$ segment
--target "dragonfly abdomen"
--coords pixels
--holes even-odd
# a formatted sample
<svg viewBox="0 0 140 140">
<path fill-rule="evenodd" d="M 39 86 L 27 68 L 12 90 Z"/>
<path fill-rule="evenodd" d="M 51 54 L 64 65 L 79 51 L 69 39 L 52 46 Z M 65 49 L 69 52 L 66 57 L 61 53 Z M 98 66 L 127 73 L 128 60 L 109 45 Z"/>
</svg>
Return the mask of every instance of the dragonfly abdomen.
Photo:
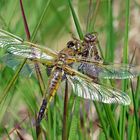
<svg viewBox="0 0 140 140">
<path fill-rule="evenodd" d="M 59 86 L 59 84 L 62 78 L 63 74 L 63 72 L 61 68 L 56 67 L 53 69 L 52 70 L 49 81 L 48 85 L 49 85 L 47 92 L 48 94 L 48 99 L 43 99 L 42 105 L 41 105 L 37 120 L 37 124 L 39 124 L 41 121 L 44 115 L 45 109 L 47 113 L 49 103 L 50 103 L 53 98 L 54 97 L 57 90 Z"/>
<path fill-rule="evenodd" d="M 37 119 L 37 124 L 38 126 L 41 121 L 44 115 L 45 110 L 47 105 L 47 100 L 45 99 L 43 99 L 42 104 L 40 108 L 39 113 Z"/>
<path fill-rule="evenodd" d="M 63 70 L 62 69 L 57 67 L 58 68 L 53 69 L 49 80 L 48 94 L 50 94 L 50 96 L 54 96 L 56 91 L 58 88 L 58 87 L 63 75 Z"/>
</svg>

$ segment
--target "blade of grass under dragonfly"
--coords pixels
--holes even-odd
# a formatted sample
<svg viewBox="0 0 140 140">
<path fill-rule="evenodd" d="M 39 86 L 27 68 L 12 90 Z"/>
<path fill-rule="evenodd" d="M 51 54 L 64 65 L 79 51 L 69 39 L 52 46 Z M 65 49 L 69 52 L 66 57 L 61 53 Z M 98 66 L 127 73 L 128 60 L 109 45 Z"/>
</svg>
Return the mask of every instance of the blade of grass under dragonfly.
<svg viewBox="0 0 140 140">
<path fill-rule="evenodd" d="M 22 68 L 26 62 L 26 58 L 23 63 L 20 65 L 12 79 L 11 81 L 10 79 L 10 81 L 4 90 L 2 95 L 3 95 L 0 99 L 0 104 L 2 102 L 5 97 L 8 93 L 9 91 L 16 81 L 20 72 Z M 37 33 L 37 31 L 39 28 L 43 20 L 43 17 L 45 16 L 41 16 L 41 17 L 38 24 L 37 25 L 33 34 L 33 38 L 31 40 L 33 41 Z M 50 1 L 48 1 L 48 2 L 45 6 L 45 10 L 43 12 L 44 15 L 46 12 Z"/>
<path fill-rule="evenodd" d="M 140 140 L 140 132 L 139 134 L 140 130 L 139 132 L 140 128 L 139 124 L 140 120 L 138 119 L 139 115 L 138 117 L 139 108 L 139 104 L 140 94 L 139 95 L 140 91 L 140 75 L 137 79 L 137 85 L 135 93 L 135 95 L 134 99 L 136 103 L 135 104 L 134 109 L 135 113 L 134 111 L 136 118 L 136 125 L 137 129 L 136 127 L 137 131 L 137 139 Z"/>
<path fill-rule="evenodd" d="M 131 91 L 132 95 L 132 99 L 134 107 L 134 117 L 129 116 L 128 120 L 128 124 L 131 123 L 133 123 L 133 127 L 129 129 L 128 127 L 128 137 L 130 140 L 135 139 L 139 140 L 140 139 L 139 130 L 139 125 L 138 112 L 137 114 L 138 110 L 137 106 L 138 100 L 137 100 L 138 98 L 134 95 L 137 95 L 137 90 L 140 90 L 138 89 L 139 87 L 139 80 L 137 82 L 136 91 L 134 91 L 133 84 L 132 85 L 132 81 L 130 78 Z M 133 62 L 134 58 L 136 54 L 136 50 L 137 48 L 135 47 L 132 57 L 130 63 L 131 65 Z M 139 77 L 137 78 L 139 79 Z"/>
<path fill-rule="evenodd" d="M 134 111 L 133 124 L 134 124 L 133 127 L 136 127 L 136 130 L 133 132 L 134 131 L 130 132 L 131 133 L 130 136 L 135 135 L 134 138 L 137 138 L 135 139 L 139 140 L 139 124 L 138 126 L 139 122 L 137 112 L 136 104 L 135 95 L 132 83 L 132 79 L 131 82 L 130 81 L 132 91 L 130 92 L 132 92 L 132 96 L 134 107 Z M 136 131 L 136 132 L 135 133 L 135 131 Z"/>
<path fill-rule="evenodd" d="M 20 64 L 20 65 L 16 72 L 15 73 L 13 77 L 9 82 L 4 90 L 1 95 L 2 95 L 0 98 L 0 105 L 1 103 L 4 99 L 13 85 L 14 85 L 20 72 L 22 68 L 26 62 L 26 58 L 22 64 Z"/>
<path fill-rule="evenodd" d="M 68 138 L 69 140 L 74 139 L 77 131 L 78 119 L 80 104 L 80 100 L 77 96 L 75 99 L 75 105 L 74 109 L 73 116 L 70 123 Z M 69 3 L 70 10 L 72 14 L 72 15 L 76 28 L 77 31 L 80 39 L 83 39 L 83 35 L 81 27 L 75 12 L 73 6 L 71 2 L 71 0 L 68 0 L 68 5 Z M 74 101 L 73 104 L 74 106 Z"/>
<path fill-rule="evenodd" d="M 34 65 L 37 77 L 40 89 L 40 90 L 42 94 L 42 95 L 46 96 L 43 94 L 45 93 L 44 89 L 45 91 L 45 86 L 41 72 L 39 66 L 37 62 L 34 62 Z M 24 10 L 22 2 L 22 0 L 20 0 L 20 5 L 23 19 L 24 25 L 25 30 L 28 41 L 31 39 L 30 33 L 27 21 Z"/>
<path fill-rule="evenodd" d="M 67 114 L 68 104 L 68 81 L 66 78 L 65 85 L 65 94 L 64 105 L 63 118 L 63 129 L 62 136 L 62 140 L 67 140 L 67 118 L 68 112 Z"/>
<path fill-rule="evenodd" d="M 124 63 L 128 63 L 128 38 L 129 28 L 129 24 L 130 8 L 130 0 L 125 0 L 126 9 L 125 16 L 125 29 L 124 40 L 123 55 L 123 61 Z M 120 120 L 119 129 L 120 127 L 120 135 L 121 139 L 124 139 L 125 132 L 125 128 L 126 116 L 125 118 L 126 114 L 126 109 L 128 108 L 123 106 L 121 109 Z M 126 91 L 127 90 L 128 80 L 123 80 L 122 86 L 123 90 L 124 91 Z"/>
<path fill-rule="evenodd" d="M 70 130 L 68 140 L 74 140 L 77 135 L 77 126 L 80 118 L 79 115 L 80 99 L 81 98 L 76 98 L 74 105 L 74 109 L 72 117 L 70 126 Z"/>
<path fill-rule="evenodd" d="M 14 80 L 15 82 L 22 68 L 26 62 L 26 60 L 24 60 L 24 62 L 20 65 L 12 79 L 11 81 L 10 79 L 10 81 L 4 90 L 2 94 L 2 97 L 0 99 L 0 104 L 1 102 L 4 98 L 12 86 L 13 84 L 14 86 Z M 42 17 L 39 21 L 39 22 L 36 27 L 38 27 L 36 30 L 35 28 L 36 32 L 35 30 L 33 36 L 32 34 L 33 38 L 33 40 L 31 37 L 32 42 L 33 41 L 37 33 L 37 31 L 39 28 L 40 27 L 38 26 L 42 23 L 43 19 Z M 47 6 L 45 6 L 46 11 L 47 11 L 47 8 L 46 7 L 48 7 L 48 3 L 46 4 Z M 43 13 L 45 12 L 44 10 Z M 38 24 L 39 24 L 39 25 L 38 25 Z"/>
<path fill-rule="evenodd" d="M 78 117 L 77 117 L 79 113 L 80 103 L 80 101 L 76 96 L 75 101 L 75 106 L 73 116 L 71 120 L 71 123 L 69 120 L 70 123 L 68 135 L 68 139 L 70 140 L 75 138 L 76 133 L 74 133 L 78 130 L 76 130 L 78 123 Z M 68 5 L 69 3 L 70 10 L 72 14 L 72 15 L 76 28 L 77 31 L 80 39 L 83 39 L 83 35 L 82 30 L 80 26 L 80 24 L 77 17 L 75 12 L 74 9 L 73 4 L 72 6 L 71 0 L 68 0 Z M 73 104 L 74 106 L 74 101 Z"/>
<path fill-rule="evenodd" d="M 111 47 L 114 47 L 111 45 L 113 40 L 111 40 L 111 37 L 113 33 L 112 34 L 113 28 L 113 27 L 112 25 L 110 29 L 110 24 L 111 26 L 113 22 L 112 13 L 112 0 L 108 0 L 110 1 L 107 1 L 108 11 L 108 20 L 109 18 L 108 23 L 107 31 L 108 31 L 108 28 L 109 30 L 109 32 L 107 32 L 107 33 L 108 40 L 109 46 L 106 46 L 105 60 L 109 61 L 110 62 L 112 61 L 114 57 L 114 54 L 111 52 L 110 54 L 110 50 L 115 50 Z M 104 109 L 105 111 L 106 117 L 110 126 L 114 139 L 119 140 L 120 140 L 119 132 L 118 132 L 117 128 L 117 124 L 115 120 L 114 115 L 109 105 L 103 104 Z M 113 56 L 112 57 L 112 53 L 113 55 Z M 109 57 L 107 56 L 110 55 Z"/>
<path fill-rule="evenodd" d="M 104 107 L 106 108 L 106 112 L 109 116 L 111 119 L 111 121 L 109 121 L 110 123 L 111 128 L 113 132 L 113 134 L 116 139 L 117 140 L 119 140 L 119 136 L 116 125 L 115 124 L 115 120 L 113 118 L 113 114 L 111 113 L 111 109 L 108 107 Z M 75 25 L 80 38 L 81 40 L 83 37 L 83 36 L 81 28 L 77 17 L 76 16 L 75 11 L 74 13 L 74 9 L 71 3 L 71 0 L 68 0 L 70 8 L 71 8 L 72 15 L 75 22 Z M 103 114 L 102 113 L 102 111 L 99 112 L 101 113 L 97 115 Z M 104 130 L 105 133 L 107 132 L 106 131 L 106 130 Z M 98 110 L 100 110 L 99 107 Z M 102 118 L 101 116 L 100 118 Z M 102 121 L 104 121 L 103 119 Z M 106 136 L 107 134 L 105 134 Z"/>
<path fill-rule="evenodd" d="M 104 115 L 101 110 L 100 107 L 100 105 L 96 102 L 94 102 L 95 107 L 100 120 L 100 122 L 104 132 L 106 140 L 110 139 L 109 138 L 107 132 L 106 126 L 106 122 L 105 122 L 103 117 Z"/>
<path fill-rule="evenodd" d="M 103 105 L 106 113 L 106 117 L 107 116 L 107 114 L 110 119 L 108 119 L 112 121 L 109 121 L 111 128 L 112 131 L 114 135 L 114 139 L 115 138 L 119 140 L 119 135 L 117 129 L 116 124 L 114 120 L 113 115 L 110 108 L 108 107 L 110 106 Z M 103 116 L 103 114 L 97 105 L 99 104 L 95 102 L 94 102 L 96 109 L 97 112 L 99 117 L 104 131 L 106 138 L 107 139 L 108 139 L 107 136 L 106 126 L 105 126 L 106 124 L 102 116 Z M 113 11 L 109 10 L 109 24 L 113 25 L 111 24 L 112 22 L 112 17 L 111 19 L 112 15 L 111 14 L 112 12 Z M 98 42 L 99 49 L 102 56 L 102 58 L 104 58 L 103 55 L 101 48 L 99 45 L 99 44 Z M 111 8 L 111 1 L 108 1 L 109 7 L 110 10 Z M 109 31 L 110 35 L 111 37 L 112 35 L 112 31 L 111 29 L 110 31 L 110 25 L 109 27 L 110 33 Z M 101 1 L 99 1 L 98 1 L 97 5 L 98 3 L 97 7 L 97 9 L 100 2 Z M 97 10 L 96 8 L 95 13 Z M 110 43 L 111 38 L 109 41 Z M 94 23 L 96 22 L 94 21 L 93 21 Z M 110 53 L 111 52 L 107 53 L 110 54 Z M 111 44 L 110 47 L 112 46 Z M 109 48 L 108 50 L 110 50 Z M 113 27 L 111 28 L 112 29 Z"/>
</svg>

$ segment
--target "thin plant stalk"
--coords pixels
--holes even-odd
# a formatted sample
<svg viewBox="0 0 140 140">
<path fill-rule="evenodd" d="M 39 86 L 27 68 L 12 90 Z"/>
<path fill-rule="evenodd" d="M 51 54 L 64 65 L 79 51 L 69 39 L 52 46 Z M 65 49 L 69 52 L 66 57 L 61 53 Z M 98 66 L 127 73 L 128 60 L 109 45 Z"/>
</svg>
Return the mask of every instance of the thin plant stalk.
<svg viewBox="0 0 140 140">
<path fill-rule="evenodd" d="M 65 88 L 65 92 L 64 105 L 63 118 L 63 127 L 62 136 L 62 140 L 67 140 L 67 120 L 68 110 L 67 112 L 68 108 L 68 81 L 66 77 Z"/>
<path fill-rule="evenodd" d="M 130 6 L 130 2 L 129 0 L 125 0 L 126 5 L 126 9 L 125 18 L 126 18 L 125 22 L 126 20 L 125 25 L 125 31 L 124 40 L 123 55 L 123 61 L 124 63 L 128 63 L 128 40 L 129 26 L 129 12 L 130 14 L 129 10 Z M 125 127 L 126 117 L 125 119 L 126 113 L 126 107 L 122 107 L 121 110 L 120 125 L 120 132 L 121 140 L 125 139 L 124 138 L 125 132 Z M 128 82 L 126 81 L 128 80 L 124 80 L 122 84 L 123 88 L 123 91 L 126 91 Z"/>
<path fill-rule="evenodd" d="M 20 0 L 20 6 L 23 19 L 24 25 L 25 30 L 28 41 L 30 40 L 30 32 L 28 26 L 27 21 L 24 10 L 22 2 L 22 0 Z"/>
<path fill-rule="evenodd" d="M 42 76 L 39 66 L 37 62 L 34 62 L 36 72 L 37 78 L 39 82 L 39 86 L 42 94 L 43 95 L 45 87 L 45 86 Z M 28 25 L 24 10 L 22 2 L 22 0 L 20 0 L 20 5 L 23 19 L 25 31 L 26 32 L 27 40 L 30 41 L 31 37 Z"/>
<path fill-rule="evenodd" d="M 70 11 L 71 11 L 74 22 L 79 36 L 81 40 L 82 38 L 83 40 L 83 35 L 82 30 L 77 17 L 72 4 L 71 1 L 72 0 L 68 0 L 69 8 L 70 6 Z"/>
<path fill-rule="evenodd" d="M 92 0 L 89 0 L 88 9 L 87 19 L 86 26 L 86 32 L 89 32 L 89 25 L 90 23 L 89 22 L 91 18 L 92 8 Z"/>
<path fill-rule="evenodd" d="M 22 0 L 20 0 L 20 3 L 21 11 L 23 19 L 25 31 L 27 38 L 28 42 L 30 39 L 31 38 L 29 29 L 27 21 L 24 10 L 22 2 Z M 46 88 L 44 87 L 43 89 L 42 83 L 44 83 L 42 77 L 39 67 L 40 66 L 36 63 L 38 62 L 36 62 L 34 63 L 36 72 L 40 87 L 41 91 L 44 92 L 42 91 Z M 41 139 L 41 130 L 40 126 L 37 126 L 36 129 L 37 138 L 40 139 Z"/>
<path fill-rule="evenodd" d="M 100 0 L 97 0 L 96 2 L 96 6 L 93 14 L 91 18 L 91 22 L 89 26 L 89 31 L 94 31 L 94 27 L 96 22 L 96 19 L 97 15 L 96 17 L 100 4 Z M 92 21 L 93 21 L 93 22 L 92 23 Z"/>
</svg>

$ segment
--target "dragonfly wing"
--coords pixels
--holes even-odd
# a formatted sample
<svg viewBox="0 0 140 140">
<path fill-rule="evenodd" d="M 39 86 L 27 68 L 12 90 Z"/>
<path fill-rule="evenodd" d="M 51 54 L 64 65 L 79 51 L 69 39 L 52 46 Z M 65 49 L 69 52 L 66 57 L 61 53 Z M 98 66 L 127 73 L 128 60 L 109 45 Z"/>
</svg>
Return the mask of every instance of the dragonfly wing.
<svg viewBox="0 0 140 140">
<path fill-rule="evenodd" d="M 10 44 L 15 44 L 24 42 L 22 41 L 24 40 L 20 38 L 16 36 L 15 36 L 10 33 L 0 29 L 0 47 L 3 48 Z"/>
<path fill-rule="evenodd" d="M 130 100 L 129 96 L 123 92 L 119 90 L 112 88 L 114 87 L 109 88 L 105 86 L 101 85 L 91 82 L 89 82 L 82 78 L 78 76 L 67 76 L 68 79 L 72 86 L 73 90 L 75 94 L 86 99 L 88 99 L 110 104 L 112 103 L 116 103 L 125 105 L 129 105 L 131 101 Z"/>
<path fill-rule="evenodd" d="M 6 55 L 0 58 L 1 61 L 9 67 L 13 69 L 15 71 L 16 71 L 20 64 L 23 62 L 23 58 L 18 58 L 18 60 L 16 56 L 15 58 L 15 55 L 10 54 L 6 54 Z M 31 76 L 34 72 L 34 67 L 33 63 L 28 63 L 28 60 L 25 65 L 24 63 L 24 67 L 23 65 L 21 72 L 20 70 L 20 75 L 27 76 L 27 77 L 31 77 Z"/>
<path fill-rule="evenodd" d="M 57 57 L 57 53 L 56 53 L 53 51 L 49 49 L 36 44 L 30 43 L 32 42 L 27 42 L 20 38 L 8 32 L 4 31 L 0 29 L 0 47 L 5 49 L 6 51 L 7 52 L 13 54 L 17 56 L 24 57 L 22 58 L 36 59 L 41 61 L 45 61 L 47 63 L 53 63 L 50 61 L 52 61 Z"/>
<path fill-rule="evenodd" d="M 1 61 L 9 67 L 13 69 L 15 72 L 19 66 L 23 61 L 23 58 L 17 58 L 15 55 L 11 54 L 6 54 L 5 56 L 1 57 L 0 58 Z M 35 64 L 29 60 L 25 62 L 27 63 L 23 65 L 25 66 L 23 66 L 21 72 L 20 70 L 20 75 L 30 77 L 34 74 L 35 74 Z M 38 64 L 41 71 L 46 69 L 45 68 L 45 67 Z"/>
<path fill-rule="evenodd" d="M 5 64 L 9 67 L 13 69 L 14 70 L 16 70 L 19 65 L 22 61 L 24 59 L 19 58 L 20 59 L 16 59 L 18 58 L 13 55 L 11 54 L 5 54 L 4 56 L 0 57 L 0 62 L 4 63 Z"/>
<path fill-rule="evenodd" d="M 54 59 L 54 57 L 45 53 L 39 49 L 37 48 L 30 47 L 26 45 L 22 44 L 10 44 L 12 45 L 8 45 L 7 48 L 7 52 L 15 55 L 18 56 L 31 59 L 36 59 L 44 61 L 42 60 L 46 61 L 45 60 L 49 61 L 53 61 Z"/>
<path fill-rule="evenodd" d="M 97 63 L 93 64 L 87 63 L 83 63 L 78 67 L 78 71 L 79 70 L 83 73 L 91 77 L 95 77 L 107 79 L 122 79 L 133 78 L 139 75 L 140 73 L 140 66 L 131 65 L 125 64 L 99 64 Z"/>
</svg>

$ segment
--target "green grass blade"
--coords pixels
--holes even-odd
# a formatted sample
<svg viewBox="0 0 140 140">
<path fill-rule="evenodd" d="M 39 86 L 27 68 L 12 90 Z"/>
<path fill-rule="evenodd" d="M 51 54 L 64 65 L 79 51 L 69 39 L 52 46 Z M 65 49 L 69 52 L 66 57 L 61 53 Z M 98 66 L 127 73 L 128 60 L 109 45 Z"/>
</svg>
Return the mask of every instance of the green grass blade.
<svg viewBox="0 0 140 140">
<path fill-rule="evenodd" d="M 75 99 L 75 106 L 72 119 L 70 124 L 69 135 L 68 139 L 71 140 L 75 139 L 77 132 L 76 134 L 77 130 L 78 125 L 77 127 L 79 119 L 78 119 L 80 104 L 80 100 L 77 96 Z M 83 39 L 83 35 L 81 27 L 75 12 L 73 6 L 71 2 L 71 0 L 68 0 L 69 5 L 72 15 L 76 28 L 77 31 L 80 38 L 81 39 Z"/>
<path fill-rule="evenodd" d="M 89 29 L 89 31 L 94 31 L 95 30 L 95 26 L 94 28 L 96 21 L 97 15 L 100 4 L 101 0 L 97 0 L 96 2 L 96 6 L 93 14 L 91 18 L 91 21 L 94 21 L 92 22 L 90 22 Z"/>
<path fill-rule="evenodd" d="M 139 108 L 139 101 L 140 93 L 139 95 L 140 91 L 140 77 L 138 77 L 137 80 L 137 85 L 135 93 L 135 95 L 132 95 L 133 99 L 134 109 L 135 118 L 136 126 L 136 132 L 137 140 L 140 140 L 140 134 L 139 131 L 140 133 L 140 129 L 139 122 L 140 122 L 138 113 L 139 111 L 138 112 Z"/>
<path fill-rule="evenodd" d="M 101 109 L 100 108 L 99 104 L 96 102 L 94 102 L 95 107 L 99 118 L 100 120 L 100 122 L 104 132 L 106 140 L 110 139 L 109 138 L 107 133 L 106 124 L 106 123 L 103 117 L 103 113 Z"/>
<path fill-rule="evenodd" d="M 79 116 L 79 110 L 80 102 L 80 98 L 76 98 L 74 106 L 74 109 L 72 118 L 70 128 L 69 136 L 68 140 L 72 140 L 76 139 L 78 130 L 78 126 Z"/>
<path fill-rule="evenodd" d="M 110 127 L 113 134 L 114 139 L 116 140 L 120 140 L 120 137 L 118 132 L 116 123 L 112 112 L 109 105 L 105 105 L 104 103 L 104 108 L 106 113 L 106 117 L 107 117 L 109 124 L 110 122 Z"/>
<path fill-rule="evenodd" d="M 110 119 L 111 119 L 111 121 L 110 125 L 112 129 L 114 136 L 115 139 L 116 137 L 116 140 L 120 140 L 119 136 L 115 122 L 115 119 L 114 121 L 113 116 L 109 107 L 108 106 L 104 107 L 106 108 L 106 114 L 108 114 Z M 82 39 L 80 35 L 81 33 L 81 28 L 79 28 L 80 25 L 78 21 L 75 13 L 70 0 L 69 1 L 69 2 L 72 13 L 74 21 L 77 21 L 75 22 L 76 28 L 81 39 Z M 98 114 L 102 120 L 103 125 L 105 124 L 103 123 L 104 121 L 101 115 L 102 115 L 101 112 L 101 110 L 99 114 Z M 106 128 L 103 126 L 104 131 L 107 138 L 107 135 Z M 97 113 L 99 111 L 98 109 Z"/>
<path fill-rule="evenodd" d="M 108 19 L 107 34 L 107 41 L 108 43 L 107 44 L 105 56 L 106 60 L 105 58 L 106 62 L 113 62 L 114 56 L 114 46 L 113 41 L 114 43 L 113 36 L 114 36 L 113 33 L 113 17 L 112 4 L 112 0 L 109 0 L 108 3 Z"/>
<path fill-rule="evenodd" d="M 78 34 L 81 40 L 82 38 L 83 40 L 83 35 L 82 30 L 80 26 L 80 24 L 77 17 L 72 4 L 71 1 L 72 0 L 68 0 L 69 5 L 72 15 L 74 21 Z"/>
<path fill-rule="evenodd" d="M 123 55 L 123 63 L 128 63 L 128 40 L 129 26 L 129 14 L 130 2 L 129 0 L 125 0 L 126 7 L 126 11 L 125 15 L 126 13 L 125 18 L 126 18 L 125 22 L 126 20 L 125 25 L 125 31 L 124 40 Z M 121 110 L 120 125 L 120 132 L 121 140 L 125 139 L 124 138 L 125 131 L 125 127 L 126 117 L 125 118 L 126 114 L 126 107 L 122 107 Z M 123 91 L 126 91 L 127 90 L 127 86 L 128 82 L 127 80 L 124 80 L 122 84 L 123 87 Z"/>
<path fill-rule="evenodd" d="M 31 37 L 31 41 L 34 41 L 36 35 L 38 30 L 39 30 L 40 27 L 42 22 L 43 22 L 43 20 L 48 9 L 48 7 L 50 3 L 51 0 L 48 0 L 42 13 L 40 17 L 39 21 L 34 30 Z"/>
<path fill-rule="evenodd" d="M 133 136 L 135 133 L 136 137 L 135 138 L 137 137 L 137 140 L 139 140 L 139 121 L 137 111 L 138 110 L 136 106 L 136 102 L 137 100 L 136 99 L 138 98 L 135 98 L 134 89 L 133 91 L 132 80 L 131 82 L 132 96 L 134 107 L 134 117 L 133 118 L 134 122 L 133 120 L 134 126 L 135 127 L 136 125 L 136 130 L 132 133 L 134 133 Z M 137 93 L 136 92 L 136 94 L 137 94 Z"/>
<path fill-rule="evenodd" d="M 114 57 L 114 48 L 113 48 L 114 46 L 112 45 L 114 40 L 113 39 L 113 19 L 112 15 L 113 17 L 112 12 L 112 0 L 108 0 L 107 3 L 108 1 L 108 25 L 106 31 L 107 29 L 107 44 L 105 52 L 105 61 L 112 62 Z M 111 131 L 115 140 L 120 140 L 120 136 L 118 131 L 117 128 L 117 123 L 116 123 L 114 115 L 109 105 L 107 105 L 103 104 L 106 115 L 106 117 L 109 123 Z"/>
<path fill-rule="evenodd" d="M 1 95 L 2 95 L 0 98 L 0 105 L 1 103 L 4 99 L 8 93 L 11 88 L 15 83 L 22 68 L 26 62 L 26 58 L 21 65 L 19 67 L 13 77 L 11 81 L 10 79 L 10 81 L 4 90 Z"/>
<path fill-rule="evenodd" d="M 65 83 L 66 81 L 65 86 L 65 94 L 64 105 L 63 118 L 63 127 L 62 136 L 62 140 L 67 140 L 67 125 L 68 127 L 67 120 L 68 115 L 67 117 L 68 114 L 68 110 L 67 112 L 68 108 L 68 82 L 66 78 L 66 80 Z"/>
</svg>

